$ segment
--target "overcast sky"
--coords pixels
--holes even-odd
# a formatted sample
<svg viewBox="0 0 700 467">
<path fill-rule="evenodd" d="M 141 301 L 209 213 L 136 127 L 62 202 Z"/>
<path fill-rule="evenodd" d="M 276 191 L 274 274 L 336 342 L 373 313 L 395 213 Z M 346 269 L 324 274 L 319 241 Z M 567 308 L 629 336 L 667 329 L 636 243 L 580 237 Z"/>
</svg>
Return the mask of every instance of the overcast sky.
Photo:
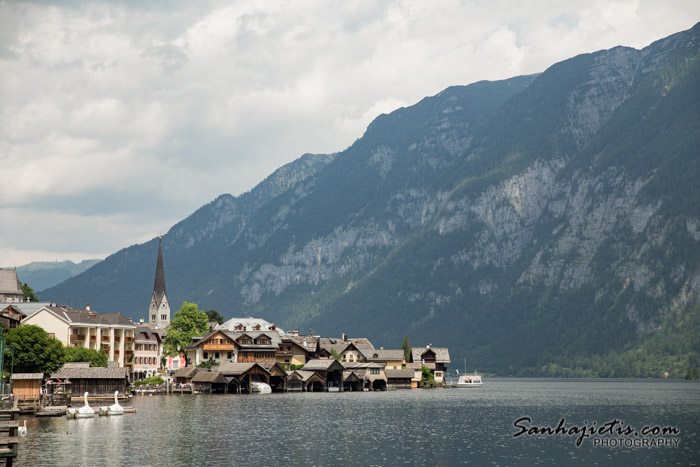
<svg viewBox="0 0 700 467">
<path fill-rule="evenodd" d="M 100 259 L 126 246 L 147 241 L 223 193 L 238 195 L 249 190 L 274 170 L 306 153 L 332 153 L 347 148 L 376 116 L 412 104 L 447 87 L 540 72 L 556 62 L 579 54 L 622 45 L 641 48 L 653 41 L 693 26 L 700 18 L 700 3 L 696 0 L 577 1 L 545 0 L 523 1 L 254 1 L 132 1 L 0 2 L 0 266 L 18 266 L 34 261 Z"/>
</svg>

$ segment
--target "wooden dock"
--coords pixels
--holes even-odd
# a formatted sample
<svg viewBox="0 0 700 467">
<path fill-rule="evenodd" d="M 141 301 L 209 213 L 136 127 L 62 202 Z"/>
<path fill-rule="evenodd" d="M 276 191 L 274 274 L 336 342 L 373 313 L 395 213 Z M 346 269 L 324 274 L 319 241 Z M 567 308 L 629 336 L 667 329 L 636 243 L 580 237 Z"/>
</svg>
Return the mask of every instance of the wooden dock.
<svg viewBox="0 0 700 467">
<path fill-rule="evenodd" d="M 17 396 L 11 396 L 2 400 L 2 407 L 0 407 L 0 461 L 4 460 L 6 466 L 11 466 L 17 456 L 19 439 L 18 435 L 19 419 L 19 415 L 20 411 L 17 404 Z"/>
</svg>

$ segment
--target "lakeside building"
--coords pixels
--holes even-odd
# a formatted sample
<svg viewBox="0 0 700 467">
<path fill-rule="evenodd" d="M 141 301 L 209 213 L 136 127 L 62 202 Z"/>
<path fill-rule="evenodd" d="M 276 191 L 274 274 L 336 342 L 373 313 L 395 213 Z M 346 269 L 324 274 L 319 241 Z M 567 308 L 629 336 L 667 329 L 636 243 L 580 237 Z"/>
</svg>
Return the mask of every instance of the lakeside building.
<svg viewBox="0 0 700 467">
<path fill-rule="evenodd" d="M 132 380 L 141 380 L 156 375 L 161 365 L 161 359 L 163 348 L 163 343 L 160 334 L 148 326 L 138 326 L 135 333 L 134 346 Z"/>
<path fill-rule="evenodd" d="M 126 389 L 129 382 L 129 369 L 113 365 L 106 367 L 90 367 L 88 362 L 66 362 L 63 367 L 52 374 L 51 379 L 64 381 L 69 380 L 71 384 L 73 399 L 80 400 L 85 392 L 89 393 L 90 397 L 113 397 L 115 391 L 119 391 L 122 395 L 126 394 Z"/>
<path fill-rule="evenodd" d="M 436 385 L 446 385 L 444 377 L 447 367 L 450 362 L 449 349 L 444 347 L 433 347 L 429 345 L 425 347 L 413 347 L 411 350 L 411 357 L 413 365 L 406 365 L 413 370 L 417 368 L 419 371 L 421 366 L 425 366 L 430 370 L 434 377 Z"/>
<path fill-rule="evenodd" d="M 23 294 L 16 270 L 12 269 L 0 269 L 0 303 L 19 303 L 23 301 Z"/>
<path fill-rule="evenodd" d="M 364 353 L 375 348 L 367 338 L 349 338 L 343 332 L 340 339 L 332 338 L 319 338 L 318 343 L 318 358 L 325 359 L 332 358 L 333 351 L 337 352 L 341 357 L 341 362 L 365 362 Z"/>
<path fill-rule="evenodd" d="M 291 331 L 290 335 L 282 336 L 276 355 L 277 362 L 288 367 L 291 365 L 303 365 L 309 360 L 318 354 L 318 338 L 310 334 L 305 336 L 299 336 L 297 331 Z"/>
<path fill-rule="evenodd" d="M 372 349 L 365 352 L 365 359 L 367 362 L 382 363 L 387 370 L 392 369 L 402 369 L 406 364 L 404 351 L 401 349 L 385 349 L 382 348 L 378 349 Z"/>
<path fill-rule="evenodd" d="M 245 363 L 276 362 L 276 355 L 282 341 L 280 335 L 276 330 L 260 331 L 229 331 L 221 329 L 216 329 L 193 341 L 188 348 L 187 353 L 188 360 L 195 366 L 207 361 L 212 360 L 218 364 L 226 362 Z"/>
<path fill-rule="evenodd" d="M 136 327 L 132 322 L 120 313 L 95 313 L 87 303 L 86 309 L 73 309 L 65 306 L 57 307 L 43 307 L 33 314 L 23 320 L 23 324 L 36 325 L 44 329 L 49 335 L 59 340 L 65 347 L 80 347 L 104 352 L 110 361 L 116 362 L 120 367 L 132 367 L 133 344 Z"/>
</svg>

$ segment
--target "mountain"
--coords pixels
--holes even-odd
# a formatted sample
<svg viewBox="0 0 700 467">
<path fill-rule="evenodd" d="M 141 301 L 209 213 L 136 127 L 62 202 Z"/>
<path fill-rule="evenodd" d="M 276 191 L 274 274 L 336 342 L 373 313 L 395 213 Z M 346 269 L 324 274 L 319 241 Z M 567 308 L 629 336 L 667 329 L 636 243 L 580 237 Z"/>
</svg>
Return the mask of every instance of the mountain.
<svg viewBox="0 0 700 467">
<path fill-rule="evenodd" d="M 90 268 L 101 260 L 97 259 L 83 260 L 77 264 L 71 261 L 37 262 L 33 262 L 16 268 L 18 277 L 22 283 L 28 283 L 34 290 L 38 292 L 51 287 Z"/>
<path fill-rule="evenodd" d="M 555 64 L 541 74 L 449 88 L 414 105 L 377 118 L 350 148 L 331 156 L 305 156 L 280 170 L 241 197 L 222 196 L 173 227 L 162 240 L 170 302 L 193 301 L 229 316 L 259 316 L 283 326 L 328 335 L 363 335 L 386 347 L 398 347 L 406 334 L 414 345 L 448 345 L 454 362 L 469 361 L 469 366 L 504 374 L 631 376 L 681 375 L 688 367 L 700 367 L 700 192 L 697 185 L 700 141 L 700 25 L 637 50 L 625 46 L 583 55 Z M 122 250 L 82 274 L 47 291 L 54 301 L 83 299 L 102 311 L 122 311 L 134 317 L 143 316 L 150 296 L 157 246 L 151 242 Z"/>
</svg>

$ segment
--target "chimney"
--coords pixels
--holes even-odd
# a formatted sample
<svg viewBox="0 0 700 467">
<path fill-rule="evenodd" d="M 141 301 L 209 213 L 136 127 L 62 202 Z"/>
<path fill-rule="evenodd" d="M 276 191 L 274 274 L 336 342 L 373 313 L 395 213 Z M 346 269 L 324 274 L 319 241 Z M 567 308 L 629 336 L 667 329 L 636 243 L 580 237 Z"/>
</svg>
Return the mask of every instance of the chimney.
<svg viewBox="0 0 700 467">
<path fill-rule="evenodd" d="M 347 342 L 347 334 L 343 333 L 341 333 L 341 339 L 346 342 Z"/>
<path fill-rule="evenodd" d="M 63 305 L 59 307 L 65 311 L 66 309 L 67 311 L 67 307 L 66 305 Z"/>
<path fill-rule="evenodd" d="M 299 334 L 300 333 L 296 330 L 292 330 L 291 332 L 290 330 L 290 335 L 294 337 L 297 337 Z"/>
<path fill-rule="evenodd" d="M 27 297 L 26 302 L 31 302 L 31 298 L 29 297 Z"/>
<path fill-rule="evenodd" d="M 128 318 L 130 323 L 134 324 L 133 323 L 133 322 L 132 318 Z"/>
<path fill-rule="evenodd" d="M 144 318 L 140 318 L 139 321 L 140 324 L 143 324 L 145 322 Z"/>
</svg>

